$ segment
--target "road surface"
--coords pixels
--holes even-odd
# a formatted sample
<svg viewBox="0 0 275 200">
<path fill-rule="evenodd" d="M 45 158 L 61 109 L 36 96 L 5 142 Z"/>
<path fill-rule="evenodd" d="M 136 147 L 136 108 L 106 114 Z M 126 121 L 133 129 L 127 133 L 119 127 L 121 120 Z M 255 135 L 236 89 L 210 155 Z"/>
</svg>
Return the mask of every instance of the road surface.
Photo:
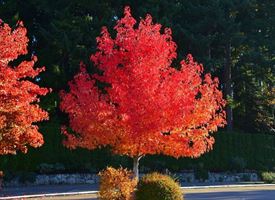
<svg viewBox="0 0 275 200">
<path fill-rule="evenodd" d="M 275 185 L 256 185 L 258 186 L 244 187 L 234 187 L 236 186 L 213 188 L 183 188 L 185 196 L 185 200 L 275 200 Z M 97 188 L 89 185 L 75 185 L 69 186 L 59 185 L 57 186 L 39 186 L 22 188 L 7 188 L 2 191 L 0 195 L 0 199 L 10 199 L 8 196 L 22 195 L 27 194 L 47 194 L 59 192 L 64 192 L 62 193 L 71 192 L 83 192 L 89 190 L 97 190 Z M 79 194 L 81 195 L 54 196 L 31 198 L 30 200 L 77 200 L 96 200 L 96 194 Z"/>
<path fill-rule="evenodd" d="M 275 190 L 271 191 L 272 190 L 261 190 L 257 191 L 247 191 L 227 192 L 218 192 L 200 193 L 186 194 L 185 197 L 186 200 L 275 200 Z"/>
</svg>

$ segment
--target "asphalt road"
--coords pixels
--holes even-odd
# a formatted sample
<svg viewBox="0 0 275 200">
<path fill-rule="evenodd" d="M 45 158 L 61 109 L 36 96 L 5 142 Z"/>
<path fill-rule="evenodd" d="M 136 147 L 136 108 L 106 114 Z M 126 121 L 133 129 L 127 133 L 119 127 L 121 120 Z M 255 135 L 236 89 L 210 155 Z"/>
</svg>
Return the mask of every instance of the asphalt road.
<svg viewBox="0 0 275 200">
<path fill-rule="evenodd" d="M 245 187 L 235 187 L 235 186 L 215 188 L 183 188 L 185 196 L 185 200 L 275 200 L 275 185 L 257 185 L 259 186 Z M 97 190 L 97 188 L 89 185 L 66 185 L 68 186 L 60 185 L 56 185 L 54 186 L 43 186 L 12 188 L 4 188 L 0 193 L 0 199 L 8 199 L 9 196 L 32 194 L 41 194 L 61 192 L 81 192 L 89 190 Z M 96 200 L 96 194 L 82 194 L 80 195 L 76 195 L 64 196 L 31 198 L 30 200 L 36 200 L 40 199 L 45 200 Z"/>
<path fill-rule="evenodd" d="M 1 197 L 12 196 L 30 195 L 39 194 L 59 193 L 75 192 L 79 192 L 88 191 L 98 190 L 98 186 L 91 185 L 85 184 L 81 185 L 79 184 L 77 185 L 49 185 L 37 186 L 17 187 L 10 187 L 4 188 L 1 190 L 0 191 L 0 200 L 1 198 Z"/>
<path fill-rule="evenodd" d="M 271 191 L 272 190 L 260 190 L 258 191 L 248 191 L 228 192 L 219 192 L 199 193 L 185 194 L 185 200 L 275 200 L 275 190 Z M 30 200 L 98 200 L 93 196 L 95 195 L 78 195 L 74 196 L 66 196 L 38 198 L 33 198 Z"/>
<path fill-rule="evenodd" d="M 247 191 L 227 192 L 218 192 L 200 193 L 186 194 L 185 197 L 186 200 L 275 200 L 275 190 L 261 190 L 257 191 Z"/>
</svg>

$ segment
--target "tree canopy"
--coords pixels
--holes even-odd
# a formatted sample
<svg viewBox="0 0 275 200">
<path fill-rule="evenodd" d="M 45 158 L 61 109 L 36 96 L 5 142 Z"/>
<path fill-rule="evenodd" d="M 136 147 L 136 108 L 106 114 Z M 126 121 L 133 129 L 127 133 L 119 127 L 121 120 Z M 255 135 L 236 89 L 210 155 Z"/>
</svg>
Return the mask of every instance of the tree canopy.
<svg viewBox="0 0 275 200">
<path fill-rule="evenodd" d="M 0 22 L 0 154 L 8 154 L 10 153 L 15 154 L 18 149 L 26 153 L 27 150 L 27 146 L 37 147 L 43 145 L 43 137 L 38 130 L 38 126 L 33 124 L 34 123 L 43 120 L 48 119 L 48 113 L 40 108 L 37 103 L 40 95 L 46 95 L 50 91 L 46 88 L 42 88 L 28 79 L 37 77 L 36 76 L 46 68 L 40 68 L 34 69 L 34 65 L 37 59 L 34 55 L 30 61 L 20 61 L 18 65 L 10 65 L 10 62 L 15 60 L 21 55 L 28 54 L 27 47 L 28 39 L 26 36 L 27 31 L 22 22 L 18 23 L 16 29 L 11 29 L 7 24 Z"/>
<path fill-rule="evenodd" d="M 61 109 L 69 114 L 71 128 L 77 135 L 63 131 L 67 137 L 64 144 L 72 148 L 79 146 L 90 149 L 109 145 L 115 153 L 136 157 L 151 154 L 161 153 L 176 157 L 185 156 L 196 157 L 212 148 L 213 139 L 209 132 L 217 131 L 217 127 L 224 125 L 224 117 L 223 107 L 225 103 L 222 98 L 222 94 L 218 89 L 218 82 L 217 78 L 212 79 L 210 74 L 206 74 L 202 79 L 203 66 L 195 62 L 190 54 L 182 61 L 178 70 L 171 66 L 172 61 L 176 58 L 176 45 L 171 38 L 171 29 L 164 27 L 164 33 L 160 33 L 161 25 L 152 23 L 152 18 L 149 14 L 134 28 L 136 21 L 131 15 L 129 7 L 126 7 L 124 12 L 125 16 L 117 22 L 115 27 L 116 37 L 112 39 L 106 27 L 102 28 L 101 36 L 97 38 L 98 46 L 98 51 L 90 58 L 100 70 L 99 74 L 89 75 L 82 64 L 81 71 L 69 85 L 71 90 L 67 93 L 62 90 L 61 97 Z M 107 84 L 104 88 L 98 89 L 96 81 Z"/>
</svg>

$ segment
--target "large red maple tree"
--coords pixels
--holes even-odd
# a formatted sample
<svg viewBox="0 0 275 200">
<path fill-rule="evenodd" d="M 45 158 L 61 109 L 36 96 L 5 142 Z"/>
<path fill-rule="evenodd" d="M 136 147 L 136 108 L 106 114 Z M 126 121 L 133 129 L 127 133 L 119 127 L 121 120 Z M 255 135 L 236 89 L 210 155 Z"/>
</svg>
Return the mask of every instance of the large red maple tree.
<svg viewBox="0 0 275 200">
<path fill-rule="evenodd" d="M 102 28 L 101 36 L 97 38 L 98 48 L 97 52 L 91 56 L 91 59 L 100 72 L 96 74 L 89 74 L 82 63 L 80 73 L 75 76 L 73 81 L 69 82 L 70 92 L 61 91 L 61 110 L 69 114 L 70 124 L 73 134 L 63 127 L 63 132 L 66 137 L 64 144 L 70 148 L 82 147 L 89 149 L 94 149 L 98 147 L 109 146 L 114 153 L 131 156 L 134 160 L 134 172 L 138 175 L 138 162 L 141 157 L 147 154 L 163 154 L 175 157 L 197 157 L 212 148 L 214 141 L 211 133 L 218 130 L 217 128 L 225 125 L 225 114 L 223 110 L 225 103 L 221 92 L 218 88 L 218 78 L 212 78 L 210 74 L 203 75 L 203 66 L 194 61 L 192 56 L 188 55 L 186 59 L 181 61 L 179 70 L 171 66 L 173 60 L 177 57 L 176 50 L 176 45 L 171 36 L 171 29 L 167 28 L 162 29 L 161 25 L 152 23 L 152 18 L 149 14 L 137 25 L 135 20 L 131 15 L 130 8 L 126 7 L 124 11 L 125 16 L 119 20 L 114 28 L 117 33 L 115 39 L 111 37 L 106 27 Z M 99 88 L 100 83 L 105 83 L 105 87 Z"/>
<path fill-rule="evenodd" d="M 18 23 L 15 29 L 10 28 L 9 25 L 4 23 L 0 19 L 0 154 L 14 154 L 19 150 L 26 153 L 28 146 L 37 147 L 43 145 L 43 136 L 39 133 L 37 125 L 32 124 L 48 118 L 47 112 L 41 109 L 37 103 L 39 100 L 39 95 L 45 95 L 49 90 L 45 88 L 41 88 L 36 84 L 30 81 L 30 80 L 38 75 L 45 68 L 34 68 L 34 65 L 37 59 L 34 55 L 30 61 L 22 61 L 19 65 L 15 66 L 9 64 L 20 56 L 28 53 L 27 48 L 28 39 L 26 35 L 27 31 L 22 22 Z"/>
</svg>

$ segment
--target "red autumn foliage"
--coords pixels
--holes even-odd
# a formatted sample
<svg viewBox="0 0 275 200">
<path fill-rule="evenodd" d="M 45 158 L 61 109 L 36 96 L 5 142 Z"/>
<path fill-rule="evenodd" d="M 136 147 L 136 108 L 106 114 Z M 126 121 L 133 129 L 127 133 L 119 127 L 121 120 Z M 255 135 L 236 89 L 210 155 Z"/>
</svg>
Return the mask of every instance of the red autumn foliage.
<svg viewBox="0 0 275 200">
<path fill-rule="evenodd" d="M 23 152 L 27 152 L 27 146 L 37 147 L 43 145 L 43 136 L 39 133 L 37 125 L 33 125 L 34 122 L 38 122 L 48 118 L 48 113 L 40 108 L 37 103 L 39 100 L 38 95 L 45 95 L 49 90 L 45 88 L 41 88 L 29 79 L 35 77 L 45 68 L 34 69 L 34 65 L 37 59 L 34 55 L 30 61 L 23 61 L 17 66 L 11 66 L 9 61 L 14 61 L 21 55 L 27 54 L 27 47 L 28 39 L 26 35 L 27 31 L 22 22 L 18 23 L 16 28 L 12 29 L 0 20 L 0 154 L 15 154 L 18 149 Z"/>
<path fill-rule="evenodd" d="M 75 76 L 73 81 L 69 82 L 70 91 L 66 93 L 65 91 L 61 91 L 61 109 L 69 115 L 70 126 L 74 133 L 68 131 L 63 126 L 63 133 L 66 137 L 64 144 L 70 148 L 83 147 L 91 150 L 99 147 L 110 146 L 114 153 L 136 157 L 148 154 L 163 154 L 178 157 L 184 156 L 197 157 L 211 149 L 215 139 L 210 134 L 225 124 L 225 114 L 223 110 L 225 103 L 221 92 L 218 88 L 219 83 L 217 78 L 212 79 L 210 74 L 203 75 L 203 66 L 194 61 L 192 56 L 188 55 L 186 59 L 181 61 L 179 71 L 170 65 L 177 56 L 176 51 L 176 45 L 171 36 L 171 29 L 166 28 L 161 32 L 161 25 L 152 23 L 152 18 L 149 14 L 136 26 L 136 21 L 131 15 L 129 7 L 126 7 L 124 12 L 125 16 L 119 20 L 114 28 L 117 33 L 113 40 L 106 27 L 102 28 L 101 36 L 97 38 L 98 46 L 98 51 L 90 58 L 103 74 L 89 74 L 82 63 L 80 73 Z M 104 89 L 97 88 L 98 82 L 109 83 Z"/>
</svg>

